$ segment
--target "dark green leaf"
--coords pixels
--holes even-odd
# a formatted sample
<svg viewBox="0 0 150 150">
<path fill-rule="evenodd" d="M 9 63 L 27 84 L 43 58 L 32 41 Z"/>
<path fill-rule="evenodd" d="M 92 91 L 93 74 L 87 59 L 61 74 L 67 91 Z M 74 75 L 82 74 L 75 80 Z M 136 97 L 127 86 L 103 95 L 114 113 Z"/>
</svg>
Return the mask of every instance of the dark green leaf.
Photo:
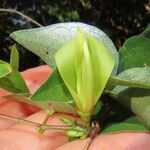
<svg viewBox="0 0 150 150">
<path fill-rule="evenodd" d="M 45 101 L 34 101 L 30 99 L 31 95 L 30 93 L 26 93 L 20 94 L 21 93 L 17 94 L 12 94 L 4 96 L 1 96 L 8 100 L 14 100 L 19 102 L 23 102 L 31 105 L 36 106 L 46 111 L 56 110 L 54 111 L 59 112 L 74 114 L 75 116 L 76 114 L 75 108 L 66 102 L 56 101 L 51 100 Z"/>
<path fill-rule="evenodd" d="M 45 83 L 39 87 L 35 93 L 31 96 L 31 99 L 34 101 L 49 101 L 49 100 L 64 102 L 73 103 L 72 101 L 72 97 L 64 83 L 57 69 L 57 67 L 49 77 Z"/>
<path fill-rule="evenodd" d="M 150 53 L 150 38 L 148 38 L 150 34 L 150 28 L 148 27 L 143 33 L 137 36 L 134 36 L 126 40 L 122 47 L 120 48 L 119 53 L 119 61 L 120 59 L 119 66 L 119 72 L 121 72 L 125 70 L 130 68 L 137 67 L 150 66 L 150 57 L 149 59 Z"/>
<path fill-rule="evenodd" d="M 118 67 L 118 54 L 114 45 L 107 35 L 102 31 L 97 28 L 96 27 L 81 23 L 74 22 L 70 23 L 64 23 L 54 24 L 46 27 L 31 29 L 23 30 L 14 32 L 9 36 L 25 47 L 40 57 L 48 64 L 52 67 L 54 67 L 56 66 L 55 61 L 55 55 L 58 49 L 59 51 L 60 47 L 75 35 L 77 28 L 80 28 L 84 30 L 89 34 L 93 36 L 98 39 L 101 43 L 103 43 L 106 48 L 107 48 L 111 55 L 114 59 L 116 63 L 113 71 L 113 74 L 116 74 Z"/>
<path fill-rule="evenodd" d="M 122 122 L 119 122 L 111 123 L 105 126 L 104 129 L 100 132 L 103 133 L 107 134 L 110 133 L 114 133 L 123 132 L 132 131 L 130 132 L 136 131 L 134 132 L 140 131 L 145 132 L 149 132 L 149 130 L 135 117 L 131 117 Z"/>
<path fill-rule="evenodd" d="M 64 83 L 57 69 L 57 67 L 49 77 L 45 83 L 39 87 L 35 93 L 30 97 L 32 101 L 41 107 L 43 107 L 45 109 L 49 109 L 50 107 L 50 106 L 54 108 L 55 111 L 62 112 L 71 113 L 75 113 L 75 111 L 73 107 L 73 102 L 72 97 L 69 92 Z"/>
<path fill-rule="evenodd" d="M 0 79 L 0 87 L 5 89 L 13 93 L 28 93 L 29 91 L 24 80 L 18 71 L 14 71 L 16 72 L 13 72 L 1 78 Z"/>
<path fill-rule="evenodd" d="M 103 102 L 99 100 L 96 104 L 93 111 L 92 115 L 95 115 L 99 113 L 102 108 L 103 103 L 101 103 Z"/>
<path fill-rule="evenodd" d="M 124 71 L 118 75 L 116 76 L 112 76 L 110 77 L 108 83 L 107 81 L 107 86 L 108 88 L 112 86 L 121 85 L 132 87 L 140 88 L 149 89 L 150 89 L 150 76 L 150 71 L 149 73 L 150 68 L 144 68 L 146 69 L 140 68 L 136 68 L 132 69 L 129 69 Z M 138 79 L 138 81 L 132 80 L 133 78 L 136 79 Z M 145 83 L 145 78 L 148 81 L 149 81 L 149 82 L 146 82 Z"/>
<path fill-rule="evenodd" d="M 120 103 L 124 105 L 128 108 L 134 113 L 142 119 L 143 123 L 145 123 L 148 128 L 150 129 L 150 90 L 148 89 L 133 88 L 129 88 L 126 86 L 116 86 L 112 91 L 108 92 L 108 93 Z M 148 67 L 144 67 L 146 68 L 134 68 L 124 71 L 128 73 L 132 71 L 139 72 L 139 73 L 133 76 L 129 74 L 125 74 L 127 75 L 123 77 L 129 80 L 137 81 L 148 84 L 150 83 L 150 68 Z M 123 72 L 122 74 L 124 74 Z M 121 74 L 120 75 L 121 77 Z"/>
<path fill-rule="evenodd" d="M 11 59 L 10 61 L 11 65 L 6 62 L 2 61 L 0 61 L 0 87 L 5 89 L 9 91 L 9 92 L 16 93 L 29 93 L 28 87 L 27 86 L 24 80 L 18 71 L 17 72 L 18 66 L 18 53 L 16 48 L 14 46 L 11 52 Z"/>
</svg>

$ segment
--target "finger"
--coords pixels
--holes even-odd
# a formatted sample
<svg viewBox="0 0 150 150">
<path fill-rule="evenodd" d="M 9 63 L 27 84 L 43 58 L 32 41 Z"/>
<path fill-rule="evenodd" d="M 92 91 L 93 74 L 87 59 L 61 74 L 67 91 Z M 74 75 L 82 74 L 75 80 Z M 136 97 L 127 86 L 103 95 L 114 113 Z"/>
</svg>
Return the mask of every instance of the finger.
<svg viewBox="0 0 150 150">
<path fill-rule="evenodd" d="M 53 150 L 58 147 L 68 142 L 68 139 L 66 135 L 65 136 L 63 131 L 53 130 L 46 131 L 44 134 L 41 134 L 37 133 L 37 129 L 36 127 L 25 124 L 19 124 L 20 123 L 13 125 L 13 126 L 6 130 L 0 131 L 0 150 L 23 150 L 31 149 L 34 150 Z M 38 122 L 42 123 L 42 122 L 46 116 L 44 112 L 40 111 L 40 112 L 34 114 L 26 118 L 31 121 Z M 54 125 L 63 125 L 63 124 L 59 119 L 59 118 L 61 115 L 62 114 L 57 114 L 51 116 L 48 121 L 48 124 Z"/>
<path fill-rule="evenodd" d="M 118 134 L 100 135 L 96 137 L 90 146 L 89 150 L 111 150 L 135 150 L 133 149 L 140 150 L 149 150 L 150 146 L 150 134 L 146 133 L 118 133 Z M 84 148 L 88 142 L 88 139 L 84 140 L 77 140 L 64 145 L 63 146 L 58 148 L 57 150 L 70 150 L 68 149 L 74 150 L 78 149 L 79 150 L 84 150 Z"/>
<path fill-rule="evenodd" d="M 45 65 L 43 65 L 38 67 L 37 67 L 26 70 L 21 73 L 22 75 L 26 81 L 26 82 L 30 88 L 31 93 L 35 91 L 38 87 L 40 85 L 46 80 L 52 71 L 52 70 L 49 66 Z"/>
<path fill-rule="evenodd" d="M 117 134 L 103 135 L 97 137 L 93 142 L 93 144 L 91 146 L 91 150 L 94 150 L 95 147 L 98 146 L 103 149 L 109 149 L 107 148 L 112 147 L 112 150 L 120 150 L 124 149 L 133 150 L 133 149 L 140 150 L 148 150 L 150 146 L 150 134 L 146 133 L 121 133 Z"/>
</svg>

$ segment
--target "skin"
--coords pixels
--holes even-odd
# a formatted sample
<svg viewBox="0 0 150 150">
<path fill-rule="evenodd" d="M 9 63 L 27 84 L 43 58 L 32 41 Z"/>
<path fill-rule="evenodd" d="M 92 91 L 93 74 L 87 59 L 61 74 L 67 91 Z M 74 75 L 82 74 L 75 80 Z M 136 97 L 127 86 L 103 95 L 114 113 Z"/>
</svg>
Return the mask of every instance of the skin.
<svg viewBox="0 0 150 150">
<path fill-rule="evenodd" d="M 39 134 L 36 127 L 32 126 L 26 124 L 16 123 L 12 121 L 0 118 L 0 150 L 25 150 L 29 149 L 36 150 L 77 150 L 84 150 L 89 141 L 89 138 L 82 140 L 76 140 L 69 143 L 67 137 L 63 131 L 55 131 L 57 130 L 48 131 L 43 134 Z M 98 135 L 94 140 L 90 146 L 89 150 L 99 150 L 97 149 L 104 150 L 134 150 L 132 149 L 141 150 L 150 150 L 150 134 L 146 133 L 133 133 L 123 133 L 104 135 Z M 36 107 L 32 106 L 12 100 L 8 100 L 1 97 L 10 94 L 6 90 L 0 89 L 0 113 L 1 113 L 17 117 L 26 119 L 32 121 L 42 123 L 46 115 L 43 111 Z M 35 91 L 40 84 L 47 78 L 51 71 L 48 66 L 42 66 L 32 69 L 28 70 L 22 73 L 31 92 Z M 49 117 L 48 124 L 55 125 L 64 125 L 58 118 L 63 115 L 70 117 L 74 117 L 66 114 L 57 113 Z"/>
</svg>

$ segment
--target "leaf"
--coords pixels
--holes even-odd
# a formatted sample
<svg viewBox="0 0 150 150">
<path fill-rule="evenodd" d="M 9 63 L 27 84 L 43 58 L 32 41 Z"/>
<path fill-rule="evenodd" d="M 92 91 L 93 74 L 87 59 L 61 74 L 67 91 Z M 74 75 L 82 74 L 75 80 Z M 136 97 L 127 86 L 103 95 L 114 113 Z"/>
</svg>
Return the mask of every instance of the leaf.
<svg viewBox="0 0 150 150">
<path fill-rule="evenodd" d="M 9 92 L 16 93 L 29 93 L 29 91 L 26 85 L 24 80 L 20 74 L 19 72 L 15 71 L 16 72 L 11 72 L 11 73 L 7 75 L 2 78 L 0 78 L 0 87 L 1 87 L 9 91 Z"/>
<path fill-rule="evenodd" d="M 115 63 L 113 59 L 103 44 L 93 37 L 87 34 L 83 31 L 81 30 L 82 29 L 78 30 L 77 35 L 61 47 L 61 48 L 56 54 L 56 61 L 58 69 L 63 80 L 75 101 L 78 111 L 79 115 L 83 117 L 88 118 L 99 98 L 112 71 Z"/>
<path fill-rule="evenodd" d="M 35 103 L 41 107 L 43 107 L 45 109 L 49 109 L 51 106 L 55 111 L 59 112 L 62 112 L 75 114 L 75 109 L 73 108 L 74 104 L 72 97 L 62 79 L 59 73 L 57 68 L 55 68 L 53 72 L 49 77 L 37 90 L 34 94 L 30 97 L 31 101 Z"/>
<path fill-rule="evenodd" d="M 126 86 L 116 86 L 113 90 L 108 92 L 110 95 L 111 96 L 117 100 L 117 101 L 125 106 L 131 110 L 132 110 L 133 113 L 140 117 L 145 124 L 150 130 L 150 89 L 131 88 L 129 88 Z M 142 82 L 143 83 L 150 84 L 150 68 L 148 67 L 144 67 L 146 68 L 135 68 L 129 69 L 125 71 L 119 75 L 118 76 L 122 77 L 125 79 L 136 81 Z M 134 72 L 134 71 L 138 73 L 139 74 L 131 75 L 130 77 L 130 72 Z M 125 74 L 126 72 L 126 76 Z"/>
<path fill-rule="evenodd" d="M 9 74 L 10 72 L 11 74 L 11 69 L 9 64 L 5 62 L 0 60 L 0 78 L 1 78 Z"/>
<path fill-rule="evenodd" d="M 133 131 L 137 132 L 141 131 L 142 132 L 149 132 L 149 130 L 135 117 L 131 117 L 122 122 L 117 122 L 111 123 L 105 126 L 100 133 L 100 134 L 102 133 L 106 134 L 111 133 L 126 132 L 129 131 L 133 132 Z"/>
<path fill-rule="evenodd" d="M 39 101 L 47 101 L 52 100 L 50 101 L 66 102 L 71 104 L 73 103 L 71 94 L 70 94 L 61 77 L 59 73 L 57 68 L 55 68 L 53 72 L 45 82 L 38 88 L 34 94 L 29 98 L 33 99 L 31 100 L 36 102 Z"/>
<path fill-rule="evenodd" d="M 57 112 L 67 113 L 76 115 L 76 111 L 75 107 L 66 102 L 53 101 L 49 101 L 45 103 L 44 104 L 44 105 L 43 104 L 42 102 L 43 107 L 44 106 L 45 106 L 47 106 L 43 108 L 46 108 L 48 106 L 51 107 Z"/>
<path fill-rule="evenodd" d="M 98 101 L 95 106 L 92 113 L 93 116 L 98 114 L 102 108 L 103 104 L 102 101 Z"/>
<path fill-rule="evenodd" d="M 76 112 L 74 106 L 73 108 L 73 103 L 72 106 L 68 103 L 67 102 L 55 101 L 51 100 L 43 101 L 35 101 L 30 98 L 31 96 L 31 94 L 30 93 L 26 93 L 20 94 L 20 93 L 18 94 L 12 94 L 4 96 L 1 96 L 4 98 L 8 100 L 12 100 L 12 99 L 19 102 L 23 102 L 28 104 L 31 105 L 38 107 L 41 109 L 45 110 L 46 111 L 56 110 L 54 111 L 58 112 L 67 113 L 76 115 Z"/>
<path fill-rule="evenodd" d="M 150 75 L 149 77 L 150 73 L 148 73 L 150 72 L 146 73 L 147 70 L 145 69 L 144 71 L 143 68 L 135 68 L 137 69 L 133 68 L 135 69 L 129 69 L 124 71 L 115 77 L 116 76 L 113 76 L 109 77 L 109 79 L 107 83 L 108 88 L 112 86 L 121 85 L 127 86 L 130 87 L 142 88 L 146 89 L 150 89 L 150 82 L 148 82 L 142 81 L 143 77 L 145 81 L 145 77 L 146 78 L 150 80 Z M 140 81 L 135 81 L 131 79 L 134 78 L 140 79 Z M 139 73 L 140 71 L 140 75 Z"/>
<path fill-rule="evenodd" d="M 12 70 L 14 71 L 18 71 L 19 65 L 19 56 L 18 51 L 16 47 L 16 45 L 13 45 L 12 49 L 11 50 L 10 64 Z"/>
<path fill-rule="evenodd" d="M 9 91 L 9 92 L 16 93 L 29 93 L 29 91 L 26 84 L 24 80 L 18 71 L 17 72 L 18 66 L 18 54 L 17 50 L 14 45 L 11 52 L 11 58 L 10 62 L 11 64 L 6 63 L 8 62 L 0 61 L 0 87 L 5 89 Z"/>
<path fill-rule="evenodd" d="M 150 33 L 150 28 L 147 28 L 143 33 L 137 36 L 134 36 L 126 40 L 122 47 L 120 48 L 119 53 L 119 72 L 121 72 L 127 69 L 135 67 L 139 67 L 150 66 L 150 58 L 149 60 L 150 52 L 150 38 L 148 38 L 148 36 Z"/>
<path fill-rule="evenodd" d="M 99 42 L 103 44 L 107 49 L 108 50 L 115 61 L 115 66 L 112 74 L 115 75 L 117 72 L 119 59 L 117 51 L 114 45 L 107 35 L 104 32 L 97 28 L 83 23 L 75 22 L 71 22 L 67 23 L 61 23 L 55 24 L 48 26 L 39 28 L 22 30 L 14 32 L 9 36 L 26 48 L 34 53 L 40 57 L 49 65 L 54 68 L 56 67 L 55 60 L 55 55 L 58 50 L 70 39 L 75 36 L 77 28 L 81 28 L 82 29 L 92 36 L 99 40 Z"/>
</svg>

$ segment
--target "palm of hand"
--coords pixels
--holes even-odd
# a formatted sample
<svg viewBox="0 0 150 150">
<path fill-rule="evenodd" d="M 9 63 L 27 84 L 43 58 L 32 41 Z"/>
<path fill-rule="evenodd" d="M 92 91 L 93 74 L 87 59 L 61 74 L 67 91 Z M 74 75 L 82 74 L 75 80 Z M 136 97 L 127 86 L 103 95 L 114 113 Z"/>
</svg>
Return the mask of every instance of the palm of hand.
<svg viewBox="0 0 150 150">
<path fill-rule="evenodd" d="M 88 142 L 89 140 L 88 138 L 84 140 L 76 140 L 72 142 L 68 143 L 68 139 L 66 135 L 65 135 L 63 131 L 58 131 L 54 130 L 48 131 L 41 135 L 41 134 L 37 133 L 37 129 L 35 127 L 24 124 L 16 123 L 12 121 L 0 118 L 0 150 L 24 150 L 28 149 L 35 150 L 55 150 L 53 149 L 62 150 L 83 150 Z M 132 149 L 141 150 L 150 150 L 150 134 L 146 133 L 117 133 L 119 134 L 100 135 L 96 137 L 90 146 L 89 150 L 134 150 Z M 45 117 L 45 113 L 38 108 L 21 103 L 13 101 L 9 101 L 1 98 L 0 105 L 0 113 L 17 117 L 28 119 L 28 120 L 41 123 Z M 34 69 L 28 70 L 22 73 L 31 91 L 34 91 L 38 85 L 42 83 L 51 71 L 48 66 L 41 66 L 43 67 L 38 67 Z M 48 124 L 55 125 L 64 125 L 58 118 L 63 114 L 58 113 L 51 116 L 48 121 Z M 0 90 L 0 96 L 7 95 L 9 93 L 1 89 Z"/>
</svg>

